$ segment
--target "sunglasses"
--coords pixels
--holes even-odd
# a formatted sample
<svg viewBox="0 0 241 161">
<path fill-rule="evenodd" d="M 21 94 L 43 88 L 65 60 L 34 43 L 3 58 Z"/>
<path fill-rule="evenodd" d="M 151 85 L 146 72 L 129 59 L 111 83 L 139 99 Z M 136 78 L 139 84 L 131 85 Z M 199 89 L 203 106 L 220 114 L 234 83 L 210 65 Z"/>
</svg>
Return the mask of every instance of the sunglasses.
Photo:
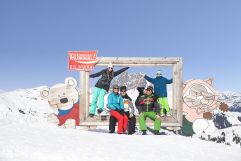
<svg viewBox="0 0 241 161">
<path fill-rule="evenodd" d="M 123 90 L 123 91 L 120 92 L 127 92 Z"/>
<path fill-rule="evenodd" d="M 120 89 L 118 88 L 113 88 L 116 89 Z"/>
</svg>

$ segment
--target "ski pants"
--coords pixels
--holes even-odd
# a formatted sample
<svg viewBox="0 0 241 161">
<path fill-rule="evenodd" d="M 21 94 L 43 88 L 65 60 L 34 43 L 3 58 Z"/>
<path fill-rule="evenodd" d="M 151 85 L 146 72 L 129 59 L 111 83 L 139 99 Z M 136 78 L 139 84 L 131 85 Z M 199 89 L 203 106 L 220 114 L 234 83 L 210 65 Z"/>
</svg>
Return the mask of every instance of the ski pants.
<svg viewBox="0 0 241 161">
<path fill-rule="evenodd" d="M 89 113 L 91 114 L 95 114 L 96 110 L 96 106 L 97 106 L 99 107 L 97 108 L 103 109 L 104 105 L 104 97 L 106 93 L 106 90 L 98 88 L 99 87 L 94 87 L 94 91 L 92 100 L 91 107 Z M 98 101 L 98 105 L 97 104 Z"/>
<path fill-rule="evenodd" d="M 164 114 L 165 110 L 167 112 L 165 113 L 170 113 L 170 107 L 169 106 L 167 97 L 159 97 L 157 101 L 161 108 L 161 114 Z"/>
<path fill-rule="evenodd" d="M 111 132 L 114 132 L 115 130 L 115 126 L 114 126 L 116 122 L 117 119 L 118 125 L 118 131 L 116 131 L 120 134 L 126 132 L 128 122 L 128 118 L 126 114 L 121 114 L 119 111 L 115 110 L 111 110 L 110 112 L 111 116 L 110 117 L 110 121 L 109 128 Z"/>
<path fill-rule="evenodd" d="M 161 126 L 161 122 L 160 120 L 156 118 L 156 113 L 153 111 L 149 111 L 151 112 L 143 112 L 139 115 L 139 119 L 140 129 L 141 131 L 146 130 L 147 130 L 146 121 L 145 123 L 147 117 L 148 118 L 149 118 L 154 121 L 154 130 L 158 130 L 159 131 Z"/>
<path fill-rule="evenodd" d="M 131 134 L 135 133 L 136 122 L 136 118 L 134 114 L 132 117 L 129 117 L 129 112 L 125 112 L 125 113 L 128 118 L 128 123 L 127 130 L 129 134 Z M 115 131 L 115 127 L 116 125 L 117 119 L 116 119 L 112 116 L 110 116 L 109 125 L 109 130 L 110 132 L 114 132 Z"/>
</svg>

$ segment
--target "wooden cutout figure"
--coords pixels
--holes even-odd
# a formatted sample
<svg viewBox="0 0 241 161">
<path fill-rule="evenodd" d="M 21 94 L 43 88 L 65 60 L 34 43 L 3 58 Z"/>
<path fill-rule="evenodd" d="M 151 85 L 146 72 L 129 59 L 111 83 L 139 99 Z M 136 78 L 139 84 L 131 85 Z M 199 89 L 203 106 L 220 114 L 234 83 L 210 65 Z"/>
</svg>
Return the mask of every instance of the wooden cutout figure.
<svg viewBox="0 0 241 161">
<path fill-rule="evenodd" d="M 43 99 L 47 99 L 49 104 L 55 112 L 49 115 L 48 118 L 48 122 L 58 124 L 58 126 L 67 127 L 72 127 L 79 126 L 80 122 L 79 113 L 79 94 L 77 88 L 76 90 L 77 85 L 77 81 L 73 78 L 69 77 L 65 79 L 65 83 L 60 83 L 55 85 L 50 88 L 46 87 L 41 90 L 40 94 Z"/>
<path fill-rule="evenodd" d="M 212 79 L 209 79 L 205 80 L 190 80 L 186 82 L 183 86 L 183 112 L 184 114 L 182 131 L 184 135 L 193 135 L 194 133 L 199 134 L 205 133 L 209 135 L 213 133 L 216 129 L 212 119 L 213 119 L 213 113 L 212 115 L 213 110 L 219 107 L 221 111 L 227 112 L 228 108 L 224 103 L 220 103 L 218 99 L 218 95 L 214 89 L 212 84 L 213 80 Z"/>
</svg>

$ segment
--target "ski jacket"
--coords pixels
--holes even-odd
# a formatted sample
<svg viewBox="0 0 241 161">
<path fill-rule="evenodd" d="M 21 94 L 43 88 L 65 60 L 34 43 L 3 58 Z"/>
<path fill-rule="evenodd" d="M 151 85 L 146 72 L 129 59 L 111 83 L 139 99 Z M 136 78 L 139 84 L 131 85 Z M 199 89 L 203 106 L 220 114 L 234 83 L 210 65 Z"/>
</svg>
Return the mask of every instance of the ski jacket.
<svg viewBox="0 0 241 161">
<path fill-rule="evenodd" d="M 101 77 L 97 82 L 95 85 L 95 87 L 96 87 L 106 90 L 108 93 L 108 89 L 109 90 L 112 79 L 123 72 L 127 70 L 130 67 L 126 67 L 124 68 L 123 68 L 119 70 L 114 72 L 113 75 L 107 73 L 108 68 L 107 70 L 107 68 L 101 71 L 94 74 L 92 74 L 91 73 L 90 78 L 93 78 L 101 76 Z"/>
<path fill-rule="evenodd" d="M 124 110 L 124 107 L 123 100 L 120 94 L 115 94 L 113 91 L 110 95 L 109 93 L 108 100 L 108 108 L 111 110 Z"/>
<path fill-rule="evenodd" d="M 155 96 L 154 98 L 154 94 L 150 94 L 152 95 L 144 95 L 140 96 L 139 101 L 139 113 L 146 112 L 154 111 L 155 112 L 159 114 L 160 112 L 160 107 L 156 100 L 158 99 Z"/>
<path fill-rule="evenodd" d="M 167 86 L 165 85 L 170 84 L 173 82 L 173 79 L 170 79 L 170 80 L 164 77 L 160 76 L 161 77 L 151 78 L 146 75 L 145 76 L 144 78 L 148 81 L 154 85 L 154 94 L 159 97 L 167 97 Z"/>
</svg>

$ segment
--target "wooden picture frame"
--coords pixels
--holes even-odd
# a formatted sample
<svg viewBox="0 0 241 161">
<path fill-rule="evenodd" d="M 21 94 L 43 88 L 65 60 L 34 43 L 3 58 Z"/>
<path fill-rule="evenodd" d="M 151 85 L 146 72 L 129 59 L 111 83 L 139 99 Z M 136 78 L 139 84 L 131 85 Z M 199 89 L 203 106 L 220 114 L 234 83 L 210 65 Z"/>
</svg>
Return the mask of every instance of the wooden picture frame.
<svg viewBox="0 0 241 161">
<path fill-rule="evenodd" d="M 173 94 L 172 104 L 173 104 L 172 117 L 165 118 L 162 122 L 161 126 L 166 127 L 178 127 L 182 126 L 183 110 L 182 112 L 183 98 L 183 93 L 182 89 L 183 85 L 182 74 L 182 58 L 180 57 L 101 57 L 100 60 L 96 65 L 97 66 L 107 66 L 110 62 L 115 66 L 141 67 L 146 67 L 144 66 L 152 67 L 165 66 L 172 67 L 173 82 L 172 86 Z M 96 121 L 94 122 L 88 121 L 89 105 L 89 72 L 87 71 L 80 71 L 80 113 L 81 125 L 86 126 L 94 125 L 97 126 L 101 126 L 108 125 L 107 122 Z"/>
</svg>

